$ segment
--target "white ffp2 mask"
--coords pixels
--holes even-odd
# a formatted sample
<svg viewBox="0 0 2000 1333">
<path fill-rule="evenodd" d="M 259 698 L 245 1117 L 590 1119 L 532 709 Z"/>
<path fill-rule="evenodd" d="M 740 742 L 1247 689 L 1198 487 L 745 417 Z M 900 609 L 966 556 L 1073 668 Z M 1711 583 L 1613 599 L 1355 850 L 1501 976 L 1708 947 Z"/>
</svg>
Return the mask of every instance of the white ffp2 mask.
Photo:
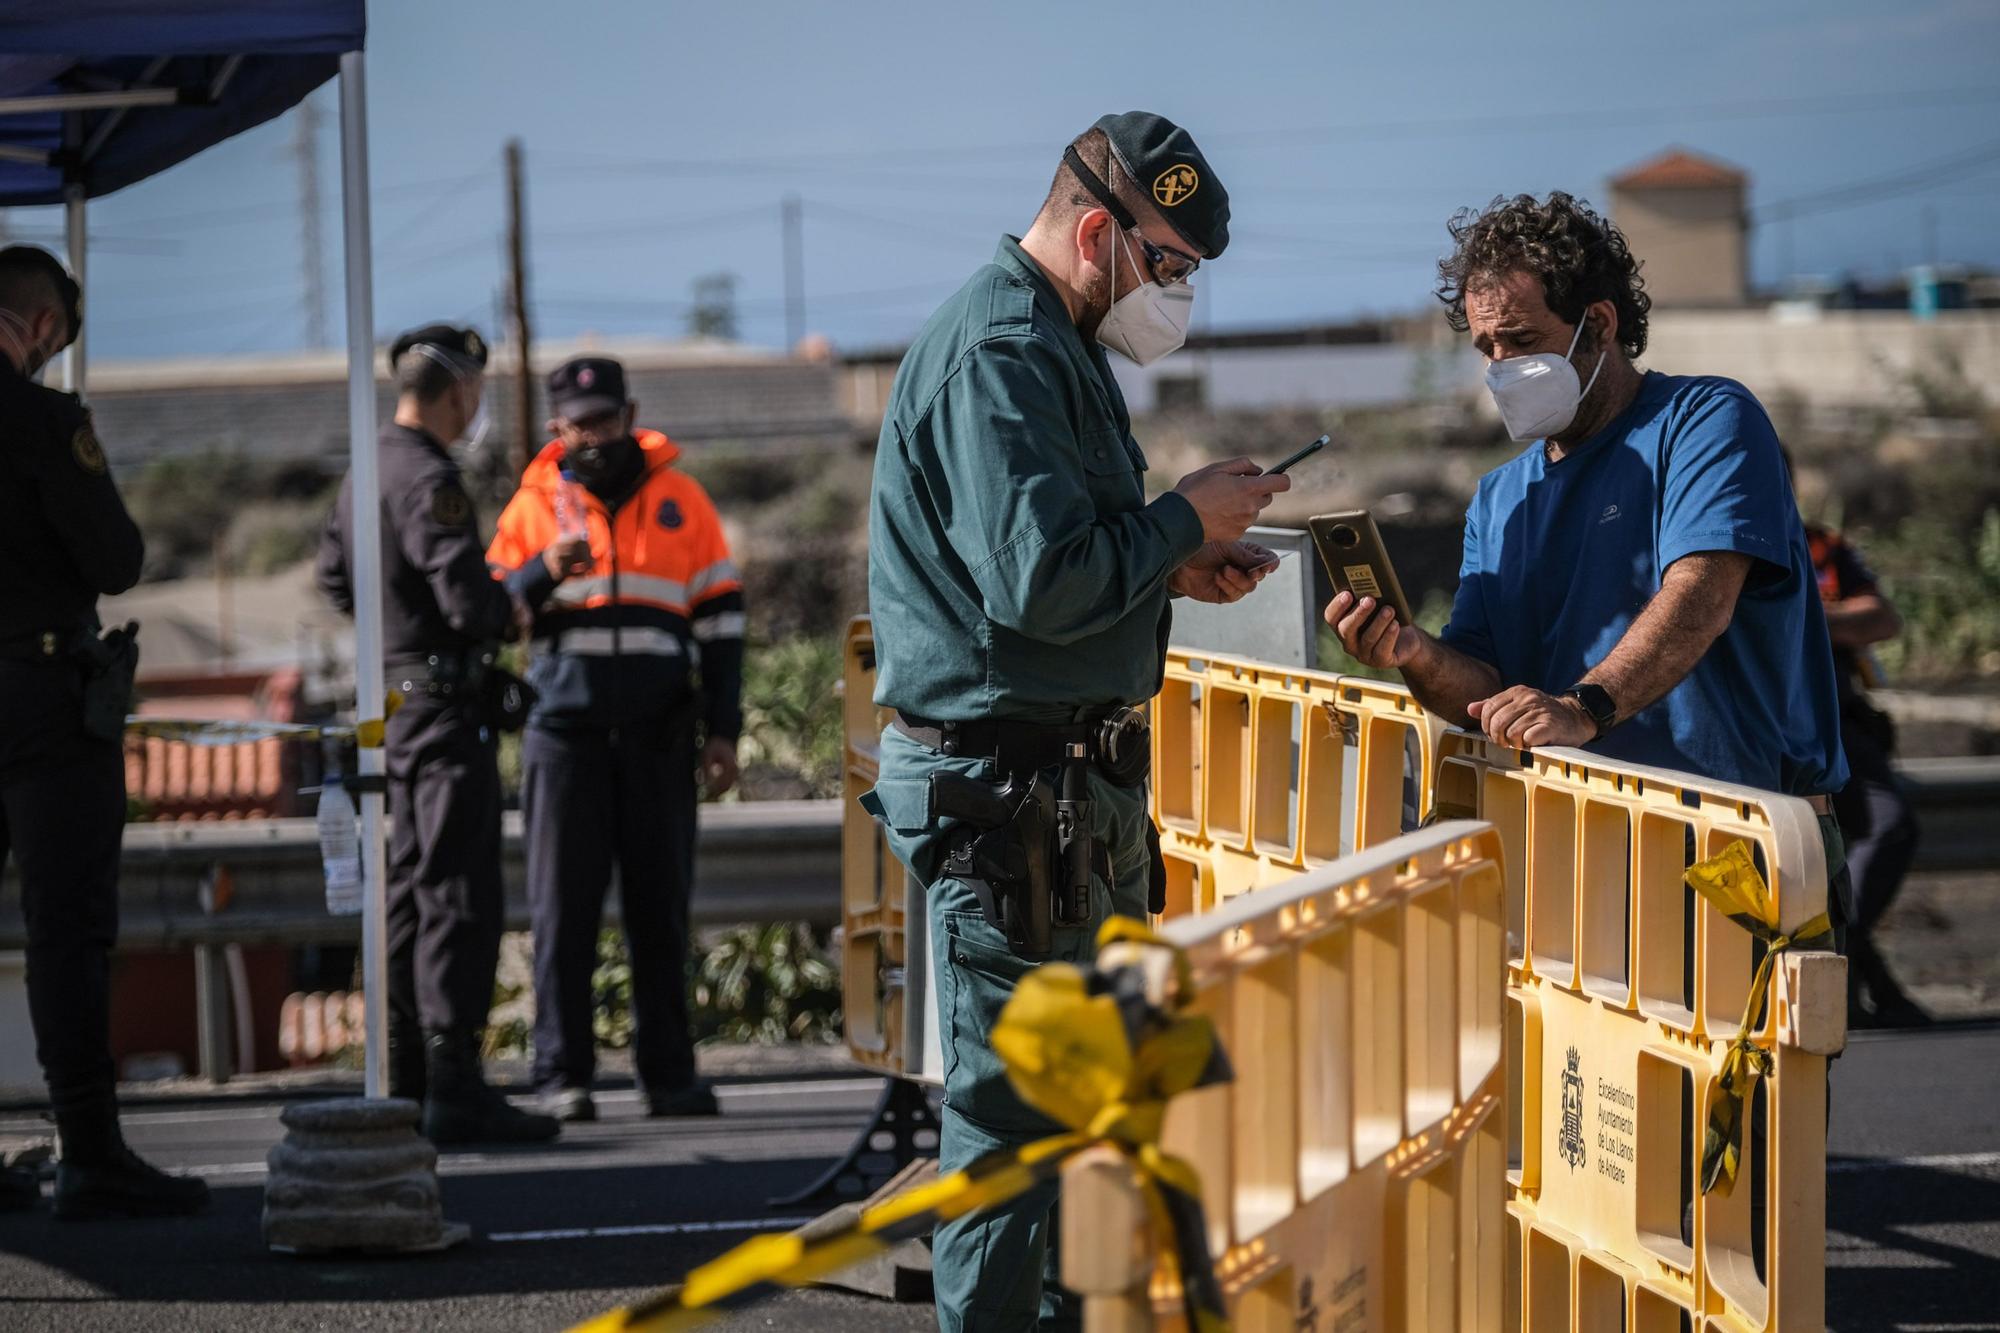
<svg viewBox="0 0 2000 1333">
<path fill-rule="evenodd" d="M 1559 355 L 1547 352 L 1489 362 L 1485 369 L 1485 381 L 1511 440 L 1524 443 L 1545 439 L 1571 425 L 1581 401 L 1600 373 L 1606 354 L 1601 352 L 1589 382 L 1579 387 L 1577 372 L 1570 361 L 1588 319 L 1587 315 L 1578 325 L 1568 352 Z"/>
<path fill-rule="evenodd" d="M 1191 318 L 1195 290 L 1185 281 L 1164 285 L 1144 281 L 1123 297 L 1116 296 L 1116 263 L 1112 264 L 1112 305 L 1098 326 L 1097 341 L 1143 368 L 1183 346 Z M 1132 260 L 1129 240 L 1122 231 L 1118 234 L 1136 271 L 1140 271 L 1136 260 Z"/>
</svg>

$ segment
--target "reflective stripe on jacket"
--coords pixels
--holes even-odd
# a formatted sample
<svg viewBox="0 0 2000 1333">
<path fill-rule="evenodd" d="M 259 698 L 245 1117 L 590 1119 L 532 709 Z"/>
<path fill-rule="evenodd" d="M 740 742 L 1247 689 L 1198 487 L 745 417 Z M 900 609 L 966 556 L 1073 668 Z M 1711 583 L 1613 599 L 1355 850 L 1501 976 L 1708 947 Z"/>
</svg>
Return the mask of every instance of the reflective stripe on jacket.
<svg viewBox="0 0 2000 1333">
<path fill-rule="evenodd" d="M 487 560 L 536 612 L 530 680 L 540 694 L 533 721 L 548 726 L 622 726 L 675 713 L 699 699 L 709 735 L 734 739 L 741 729 L 740 693 L 744 607 L 739 576 L 713 503 L 698 482 L 673 466 L 680 451 L 665 435 L 644 430 L 635 432 L 646 467 L 631 492 L 611 508 L 579 486 L 594 562 L 590 570 L 558 582 L 547 573 L 541 553 L 559 537 L 555 509 L 564 446 L 552 440 L 524 472 L 520 488 L 501 514 Z"/>
</svg>

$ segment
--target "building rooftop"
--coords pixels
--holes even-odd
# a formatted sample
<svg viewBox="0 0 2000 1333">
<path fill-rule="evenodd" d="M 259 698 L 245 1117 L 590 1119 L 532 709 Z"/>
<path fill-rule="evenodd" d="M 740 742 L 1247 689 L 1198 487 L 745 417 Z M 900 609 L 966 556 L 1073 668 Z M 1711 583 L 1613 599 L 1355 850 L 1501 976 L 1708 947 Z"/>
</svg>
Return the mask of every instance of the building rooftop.
<svg viewBox="0 0 2000 1333">
<path fill-rule="evenodd" d="M 1668 150 L 1613 177 L 1610 183 L 1615 190 L 1642 189 L 1709 188 L 1746 185 L 1749 179 L 1746 173 L 1718 160 L 1677 147 Z"/>
<path fill-rule="evenodd" d="M 221 357 L 92 362 L 88 383 L 92 393 L 164 388 L 282 385 L 346 381 L 348 357 L 344 348 Z M 532 357 L 539 377 L 572 356 L 587 354 L 615 357 L 631 370 L 780 365 L 789 359 L 780 351 L 709 338 L 586 338 L 535 341 Z M 488 369 L 490 374 L 511 374 L 517 362 L 512 343 L 495 342 Z M 376 346 L 373 367 L 377 382 L 387 382 L 386 346 Z"/>
</svg>

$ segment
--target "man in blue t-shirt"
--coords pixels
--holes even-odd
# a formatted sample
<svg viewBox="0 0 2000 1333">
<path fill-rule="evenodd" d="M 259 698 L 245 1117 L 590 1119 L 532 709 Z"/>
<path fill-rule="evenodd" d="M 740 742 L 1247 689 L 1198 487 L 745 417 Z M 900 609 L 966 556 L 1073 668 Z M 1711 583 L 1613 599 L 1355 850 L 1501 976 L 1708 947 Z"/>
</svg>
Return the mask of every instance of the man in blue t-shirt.
<svg viewBox="0 0 2000 1333">
<path fill-rule="evenodd" d="M 1530 447 L 1483 479 L 1467 512 L 1461 577 L 1449 623 L 1439 637 L 1397 622 L 1394 610 L 1341 593 L 1325 611 L 1349 652 L 1368 665 L 1397 668 L 1426 709 L 1513 747 L 1580 746 L 1609 757 L 1810 798 L 1822 815 L 1835 873 L 1839 844 L 1827 798 L 1845 784 L 1837 686 L 1813 567 L 1772 424 L 1752 394 L 1731 379 L 1641 372 L 1650 300 L 1622 234 L 1587 206 L 1558 191 L 1541 200 L 1525 195 L 1453 218 L 1454 254 L 1441 262 L 1439 292 L 1454 328 L 1467 332 L 1487 361 L 1486 379 L 1509 435 Z"/>
</svg>

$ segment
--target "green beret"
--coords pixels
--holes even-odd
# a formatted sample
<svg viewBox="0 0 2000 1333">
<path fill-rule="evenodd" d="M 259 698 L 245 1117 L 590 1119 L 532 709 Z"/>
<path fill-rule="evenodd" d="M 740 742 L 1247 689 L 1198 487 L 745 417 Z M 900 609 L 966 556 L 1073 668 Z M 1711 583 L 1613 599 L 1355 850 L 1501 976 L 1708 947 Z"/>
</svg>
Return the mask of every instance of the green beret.
<svg viewBox="0 0 2000 1333">
<path fill-rule="evenodd" d="M 1093 127 L 1104 132 L 1119 165 L 1148 196 L 1163 218 L 1207 260 L 1221 256 L 1228 242 L 1229 203 L 1227 193 L 1189 133 L 1157 114 L 1135 111 L 1101 117 Z"/>
</svg>

